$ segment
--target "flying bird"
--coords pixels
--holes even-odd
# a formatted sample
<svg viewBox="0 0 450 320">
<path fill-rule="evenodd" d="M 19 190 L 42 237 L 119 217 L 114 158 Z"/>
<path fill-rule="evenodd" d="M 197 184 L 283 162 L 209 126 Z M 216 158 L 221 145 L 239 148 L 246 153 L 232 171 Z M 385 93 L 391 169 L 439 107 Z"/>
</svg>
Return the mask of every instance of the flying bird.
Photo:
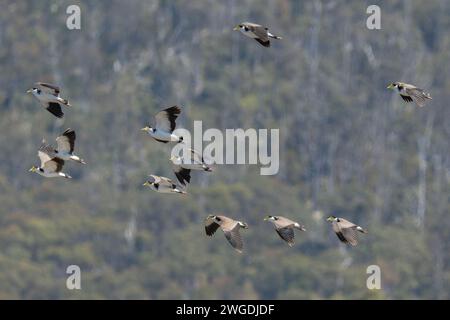
<svg viewBox="0 0 450 320">
<path fill-rule="evenodd" d="M 40 175 L 48 178 L 57 177 L 72 178 L 72 177 L 62 172 L 61 171 L 64 165 L 64 160 L 56 157 L 52 157 L 51 155 L 53 151 L 49 145 L 43 144 L 38 151 L 38 155 L 40 159 L 41 163 L 40 167 L 33 167 L 28 171 L 36 173 Z"/>
<path fill-rule="evenodd" d="M 209 215 L 205 220 L 205 231 L 208 236 L 212 236 L 217 230 L 220 227 L 224 233 L 225 237 L 234 249 L 240 253 L 242 253 L 243 247 L 243 242 L 239 231 L 241 228 L 248 229 L 247 223 L 241 222 L 222 215 Z"/>
<path fill-rule="evenodd" d="M 397 89 L 402 99 L 406 102 L 414 102 L 420 107 L 424 107 L 427 99 L 432 100 L 431 95 L 423 90 L 413 85 L 401 82 L 395 82 L 390 84 L 387 88 L 393 90 Z"/>
<path fill-rule="evenodd" d="M 170 179 L 165 177 L 154 175 L 149 175 L 149 179 L 142 185 L 150 187 L 153 190 L 160 193 L 173 193 L 186 194 L 186 193 L 183 189 L 178 186 Z"/>
<path fill-rule="evenodd" d="M 159 112 L 155 115 L 155 128 L 148 126 L 141 129 L 141 130 L 146 132 L 152 137 L 156 140 L 163 143 L 174 142 L 182 142 L 184 137 L 179 137 L 172 133 L 176 127 L 176 120 L 178 116 L 181 112 L 181 108 L 177 106 L 173 106 L 163 110 Z"/>
<path fill-rule="evenodd" d="M 367 234 L 366 230 L 359 226 L 343 218 L 338 218 L 334 216 L 329 216 L 326 221 L 330 221 L 332 225 L 334 231 L 341 242 L 348 244 L 355 247 L 358 243 L 357 236 L 357 231 Z"/>
<path fill-rule="evenodd" d="M 61 135 L 56 138 L 57 146 L 56 150 L 50 146 L 53 151 L 54 156 L 63 160 L 71 160 L 82 164 L 86 164 L 86 162 L 78 156 L 74 154 L 74 149 L 76 137 L 75 131 L 69 128 L 64 131 Z M 46 143 L 45 140 L 42 142 Z"/>
<path fill-rule="evenodd" d="M 189 148 L 186 150 L 190 153 L 186 157 L 174 156 L 171 157 L 170 160 L 172 163 L 172 167 L 175 174 L 178 180 L 182 185 L 186 185 L 186 183 L 190 183 L 190 178 L 191 178 L 190 174 L 191 170 L 198 170 L 202 171 L 211 172 L 212 171 L 212 167 L 206 163 L 204 157 L 197 151 L 193 149 Z"/>
<path fill-rule="evenodd" d="M 304 226 L 296 222 L 284 217 L 280 216 L 269 216 L 264 217 L 264 221 L 268 221 L 272 222 L 278 235 L 291 247 L 295 244 L 294 237 L 294 228 L 302 231 L 306 231 Z"/>
<path fill-rule="evenodd" d="M 67 106 L 71 106 L 68 100 L 60 97 L 60 87 L 47 83 L 41 82 L 37 82 L 33 88 L 28 90 L 27 93 L 30 93 L 37 98 L 43 107 L 45 108 L 57 118 L 63 118 L 64 114 L 62 110 L 61 105 Z"/>
<path fill-rule="evenodd" d="M 258 42 L 263 46 L 266 47 L 270 47 L 270 39 L 268 38 L 278 39 L 282 39 L 282 37 L 276 36 L 269 32 L 268 28 L 266 27 L 261 26 L 261 25 L 249 22 L 244 22 L 234 27 L 236 28 L 232 29 L 238 32 L 238 30 L 245 35 L 256 40 Z"/>
</svg>

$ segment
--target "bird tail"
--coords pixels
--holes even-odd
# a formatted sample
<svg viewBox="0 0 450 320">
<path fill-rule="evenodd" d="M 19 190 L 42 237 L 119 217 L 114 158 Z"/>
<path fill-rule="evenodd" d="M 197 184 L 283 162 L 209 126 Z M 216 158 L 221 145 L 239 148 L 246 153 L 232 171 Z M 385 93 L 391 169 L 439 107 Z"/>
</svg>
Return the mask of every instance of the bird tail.
<svg viewBox="0 0 450 320">
<path fill-rule="evenodd" d="M 72 179 L 72 176 L 71 176 L 67 174 L 66 173 L 64 177 L 68 179 Z"/>
<path fill-rule="evenodd" d="M 72 154 L 71 159 L 77 162 L 82 164 L 86 164 L 86 162 L 84 161 L 85 160 L 77 156 L 73 155 Z"/>
<path fill-rule="evenodd" d="M 63 104 L 67 106 L 71 106 L 71 105 L 67 99 L 59 98 L 62 104 Z"/>
<path fill-rule="evenodd" d="M 283 38 L 281 36 L 277 36 L 270 33 L 268 33 L 268 36 L 271 38 L 280 40 Z"/>
<path fill-rule="evenodd" d="M 359 226 L 356 228 L 359 232 L 364 233 L 366 233 L 364 234 L 369 233 L 367 231 Z"/>
<path fill-rule="evenodd" d="M 302 231 L 306 231 L 306 230 L 305 226 L 301 225 L 298 227 L 297 228 L 297 229 Z"/>
</svg>

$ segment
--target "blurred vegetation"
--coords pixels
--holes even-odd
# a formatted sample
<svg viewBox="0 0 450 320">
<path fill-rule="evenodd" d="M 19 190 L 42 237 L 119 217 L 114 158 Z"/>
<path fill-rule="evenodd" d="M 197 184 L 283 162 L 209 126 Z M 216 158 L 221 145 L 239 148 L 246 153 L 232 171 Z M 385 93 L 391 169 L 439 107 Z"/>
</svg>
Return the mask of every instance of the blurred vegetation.
<svg viewBox="0 0 450 320">
<path fill-rule="evenodd" d="M 138 1 L 28 1 L 3 1 L 0 16 L 0 234 L 0 299 L 241 299 L 450 299 L 450 284 L 450 155 L 449 151 L 450 131 L 450 2 L 444 0 L 420 1 L 378 1 L 382 11 L 382 30 L 366 29 L 366 8 L 375 1 L 314 0 Z M 167 159 L 171 147 L 157 143 L 139 131 L 160 108 L 176 104 L 184 107 L 178 126 L 191 129 L 194 120 L 203 120 L 203 128 L 280 128 L 280 172 L 275 176 L 260 176 L 258 166 L 219 166 L 213 174 L 194 173 L 187 197 L 157 194 L 141 186 L 149 172 L 174 177 Z M 43 136 L 49 141 L 69 126 L 77 131 L 77 152 L 89 165 L 66 164 L 65 171 L 75 179 L 45 179 L 26 171 L 38 162 L 37 149 Z M 209 213 L 222 213 L 248 222 L 251 228 L 242 232 L 247 250 L 242 256 L 235 253 L 220 232 L 210 240 L 204 233 L 202 221 Z M 37 80 L 57 83 L 73 105 L 61 122 L 42 109 L 35 99 L 25 93 Z M 330 214 L 346 217 L 370 230 L 356 248 L 344 248 L 324 219 Z M 297 235 L 294 249 L 281 242 L 270 224 L 261 221 L 266 214 L 283 215 L 303 222 L 309 231 Z M 385 88 L 392 81 L 410 82 L 426 88 L 434 98 L 425 109 L 404 103 L 398 95 Z M 259 22 L 285 38 L 267 49 L 231 29 L 241 21 Z M 366 268 L 373 263 L 382 267 L 382 291 L 366 289 Z M 66 7 L 72 4 L 80 4 L 82 30 L 69 31 L 66 27 Z M 67 265 L 80 265 L 82 290 L 66 290 Z"/>
</svg>

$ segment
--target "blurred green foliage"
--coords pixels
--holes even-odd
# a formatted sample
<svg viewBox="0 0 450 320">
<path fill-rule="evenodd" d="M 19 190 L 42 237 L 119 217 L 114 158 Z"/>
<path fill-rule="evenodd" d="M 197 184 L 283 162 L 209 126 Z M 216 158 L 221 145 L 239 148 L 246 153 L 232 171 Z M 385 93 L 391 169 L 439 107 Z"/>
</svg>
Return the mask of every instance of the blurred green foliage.
<svg viewBox="0 0 450 320">
<path fill-rule="evenodd" d="M 382 29 L 373 31 L 365 28 L 367 1 L 226 0 L 162 1 L 28 1 L 3 1 L 0 16 L 0 288 L 0 299 L 368 299 L 450 299 L 450 221 L 447 216 L 450 208 L 450 69 L 450 1 L 378 1 L 382 11 Z M 159 109 L 176 104 L 184 107 L 178 126 L 191 129 L 194 120 L 203 120 L 203 128 L 280 128 L 280 172 L 275 176 L 260 176 L 258 166 L 218 166 L 213 174 L 194 173 L 187 197 L 157 194 L 141 186 L 149 173 L 174 177 L 167 159 L 171 147 L 157 143 L 139 131 Z M 36 150 L 44 136 L 49 142 L 69 126 L 77 131 L 76 152 L 89 162 L 86 167 L 71 163 L 64 168 L 75 179 L 45 179 L 26 171 L 38 161 Z M 220 232 L 210 240 L 204 233 L 202 222 L 209 213 L 222 213 L 249 223 L 250 229 L 242 231 L 246 247 L 243 256 L 235 253 Z M 34 98 L 24 93 L 37 81 L 58 83 L 73 105 L 61 122 L 42 109 Z M 343 248 L 324 218 L 330 214 L 344 217 L 369 229 L 357 248 Z M 290 248 L 280 240 L 269 223 L 261 221 L 266 214 L 282 215 L 304 222 L 308 231 L 296 234 L 296 247 Z M 424 108 L 406 104 L 385 86 L 393 81 L 411 82 L 430 91 L 434 99 Z M 284 38 L 267 49 L 231 29 L 242 21 L 260 22 Z M 382 291 L 366 289 L 366 268 L 373 263 L 382 267 Z M 66 7 L 72 4 L 80 4 L 82 29 L 70 31 L 66 28 Z M 82 290 L 66 290 L 67 265 L 80 265 Z"/>
</svg>

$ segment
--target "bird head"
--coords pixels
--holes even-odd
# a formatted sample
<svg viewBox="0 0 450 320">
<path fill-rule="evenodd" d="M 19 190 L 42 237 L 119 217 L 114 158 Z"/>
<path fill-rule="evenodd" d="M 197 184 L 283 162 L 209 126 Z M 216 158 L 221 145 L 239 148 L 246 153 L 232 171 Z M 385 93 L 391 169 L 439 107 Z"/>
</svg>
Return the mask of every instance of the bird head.
<svg viewBox="0 0 450 320">
<path fill-rule="evenodd" d="M 327 221 L 333 222 L 332 221 L 336 220 L 336 217 L 332 215 L 330 215 L 327 219 Z"/>
<path fill-rule="evenodd" d="M 211 214 L 207 216 L 205 220 L 205 221 L 208 220 L 212 220 L 216 222 L 217 222 L 217 217 L 218 216 L 214 215 Z"/>
<path fill-rule="evenodd" d="M 398 87 L 398 83 L 396 82 L 390 84 L 389 85 L 387 88 L 390 89 L 394 89 Z"/>
<path fill-rule="evenodd" d="M 26 94 L 27 93 L 38 94 L 40 94 L 41 90 L 37 88 L 33 87 L 32 89 L 27 90 Z"/>
<path fill-rule="evenodd" d="M 34 166 L 32 166 L 29 170 L 29 172 L 36 172 L 37 170 L 38 169 Z"/>
<path fill-rule="evenodd" d="M 248 229 L 248 224 L 244 222 L 238 221 L 238 223 L 242 228 L 247 229 Z"/>
<path fill-rule="evenodd" d="M 147 133 L 154 130 L 152 129 L 154 128 L 152 128 L 148 126 L 145 127 L 140 130 L 147 132 Z"/>
</svg>

